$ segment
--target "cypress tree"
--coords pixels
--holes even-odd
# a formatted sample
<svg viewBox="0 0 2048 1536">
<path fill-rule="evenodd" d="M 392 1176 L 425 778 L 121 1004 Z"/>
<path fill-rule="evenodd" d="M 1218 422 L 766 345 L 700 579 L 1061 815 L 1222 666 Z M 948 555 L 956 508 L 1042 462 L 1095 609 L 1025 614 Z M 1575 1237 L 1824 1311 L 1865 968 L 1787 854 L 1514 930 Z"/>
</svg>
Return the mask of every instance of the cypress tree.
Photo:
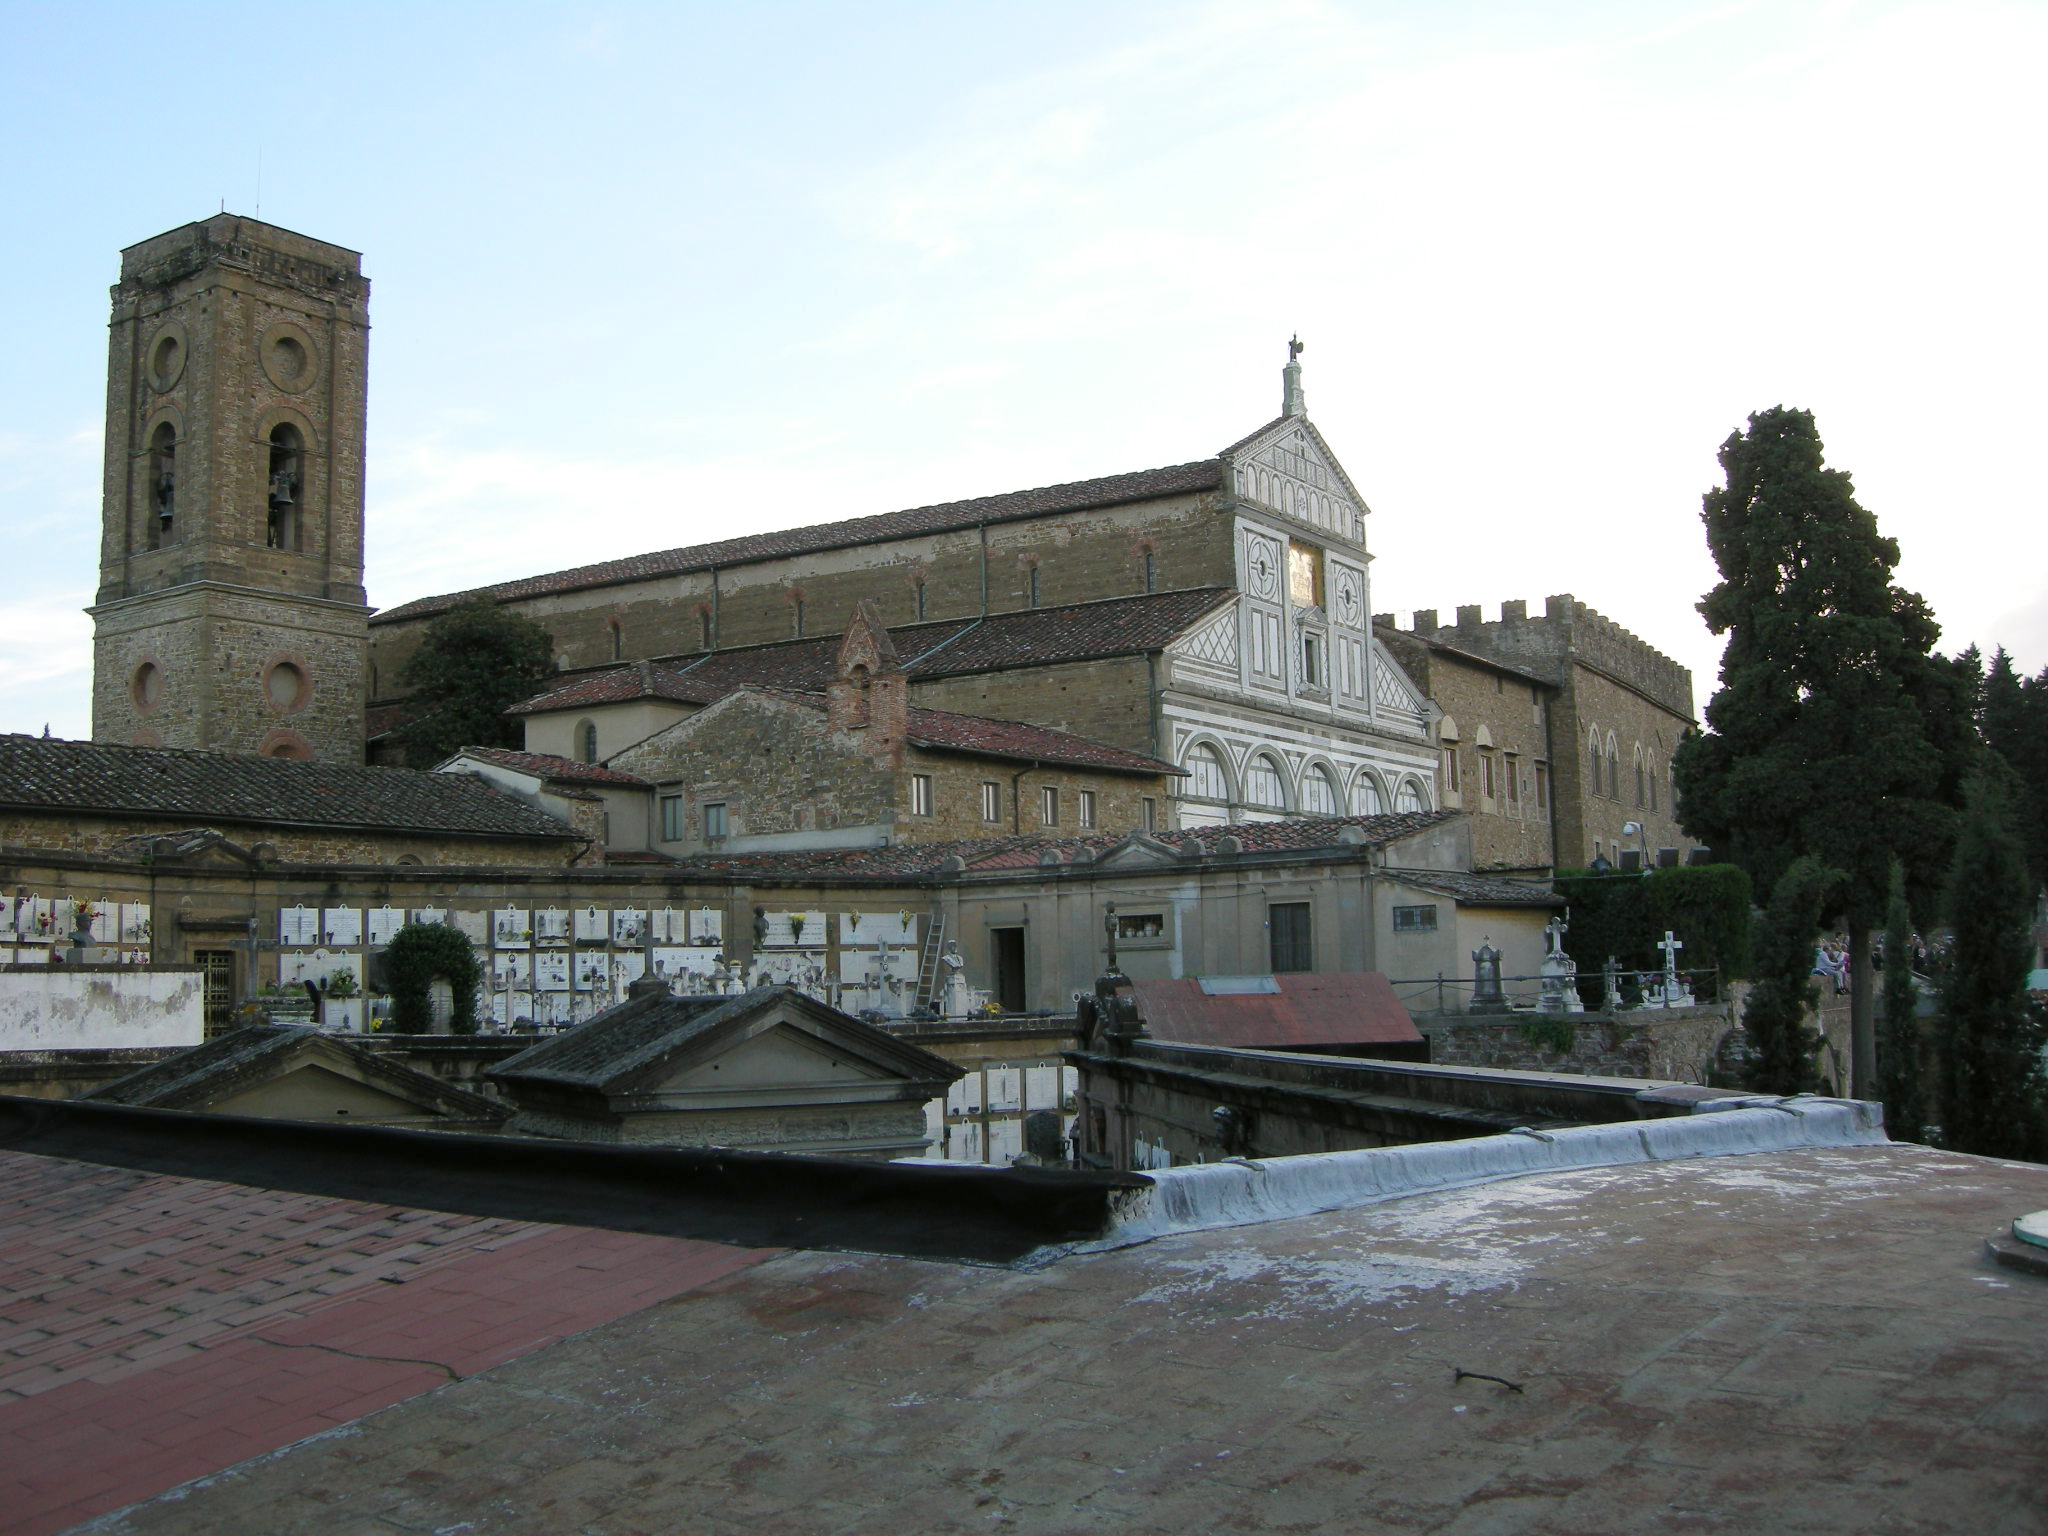
<svg viewBox="0 0 2048 1536">
<path fill-rule="evenodd" d="M 1959 1150 L 2001 1157 L 2046 1158 L 2040 1030 L 2027 1005 L 2026 982 L 2031 956 L 2029 924 L 2032 890 L 2012 829 L 2006 773 L 1994 770 L 1972 782 L 1949 881 L 1948 910 L 1953 942 L 1942 987 L 1941 1110 L 1944 1143 Z"/>
<path fill-rule="evenodd" d="M 2001 648 L 1995 652 L 1982 683 L 1981 727 L 1986 744 L 2005 761 L 2015 774 L 2013 809 L 2028 869 L 2036 890 L 2048 884 L 2048 668 L 2034 678 L 2019 677 L 2010 656 Z"/>
<path fill-rule="evenodd" d="M 1805 1021 L 1817 1003 L 1818 991 L 1813 975 L 1815 939 L 1824 905 L 1842 877 L 1809 855 L 1795 861 L 1778 876 L 1769 905 L 1757 920 L 1750 947 L 1752 983 L 1743 1014 L 1743 1025 L 1754 1055 L 1747 1075 L 1749 1087 L 1756 1092 L 1784 1095 L 1810 1091 L 1819 1085 L 1815 1064 L 1818 1037 Z"/>
<path fill-rule="evenodd" d="M 1748 870 L 1759 889 L 1773 890 L 1792 863 L 1809 853 L 1843 874 L 1833 909 L 1851 937 L 1852 1092 L 1869 1097 L 1876 1084 L 1870 935 L 1884 913 L 1891 860 L 1899 857 L 1914 888 L 1931 887 L 1946 863 L 1963 767 L 1975 742 L 1966 704 L 1953 666 L 1931 654 L 1939 630 L 1924 600 L 1891 582 L 1900 551 L 1856 500 L 1849 475 L 1827 467 L 1811 413 L 1779 407 L 1755 414 L 1719 451 L 1727 483 L 1704 496 L 1702 520 L 1722 579 L 1698 606 L 1713 633 L 1727 636 L 1719 689 L 1705 709 L 1707 730 L 1683 742 L 1674 758 L 1684 828 Z"/>
<path fill-rule="evenodd" d="M 1919 1026 L 1917 1016 L 1918 994 L 1911 965 L 1911 945 L 1914 929 L 1907 897 L 1903 864 L 1894 859 L 1891 870 L 1884 931 L 1883 1022 L 1878 1051 L 1878 1087 L 1884 1104 L 1887 1131 L 1894 1140 L 1920 1141 L 1924 1134 L 1925 1111 Z"/>
</svg>

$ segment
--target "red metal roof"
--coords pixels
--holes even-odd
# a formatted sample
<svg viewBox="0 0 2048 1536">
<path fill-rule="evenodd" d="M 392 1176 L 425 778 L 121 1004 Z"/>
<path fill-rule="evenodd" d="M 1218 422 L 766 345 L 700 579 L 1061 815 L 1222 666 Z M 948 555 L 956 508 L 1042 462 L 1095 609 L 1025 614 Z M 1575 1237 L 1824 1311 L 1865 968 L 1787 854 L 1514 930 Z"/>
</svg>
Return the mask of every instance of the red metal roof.
<svg viewBox="0 0 2048 1536">
<path fill-rule="evenodd" d="M 1154 1038 L 1175 1043 L 1248 1048 L 1294 1048 L 1349 1045 L 1418 1043 L 1423 1039 L 1383 973 L 1298 974 L 1274 976 L 1278 991 L 1265 994 L 1209 996 L 1198 979 L 1133 982 L 1132 987 L 1145 1028 Z"/>
</svg>

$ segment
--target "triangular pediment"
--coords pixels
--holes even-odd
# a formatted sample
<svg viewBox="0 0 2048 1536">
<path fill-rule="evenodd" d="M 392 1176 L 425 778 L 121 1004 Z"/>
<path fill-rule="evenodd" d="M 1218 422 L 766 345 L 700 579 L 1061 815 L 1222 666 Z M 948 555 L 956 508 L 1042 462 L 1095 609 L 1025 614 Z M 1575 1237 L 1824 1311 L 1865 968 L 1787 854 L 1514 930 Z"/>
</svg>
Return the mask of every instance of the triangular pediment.
<svg viewBox="0 0 2048 1536">
<path fill-rule="evenodd" d="M 1358 520 L 1371 512 L 1370 508 L 1321 434 L 1306 417 L 1282 417 L 1233 447 L 1224 456 L 1232 468 L 1234 490 L 1239 500 L 1352 539 L 1360 537 Z"/>
<path fill-rule="evenodd" d="M 693 1062 L 658 1085 L 654 1091 L 728 1091 L 831 1086 L 905 1080 L 903 1073 L 871 1059 L 851 1041 L 831 1040 L 779 1020 L 736 1041 L 710 1059 Z"/>
<path fill-rule="evenodd" d="M 1127 868 L 1164 865 L 1177 862 L 1180 856 L 1178 849 L 1141 834 L 1134 834 L 1099 855 L 1095 862 L 1097 868 L 1112 866 Z"/>
</svg>

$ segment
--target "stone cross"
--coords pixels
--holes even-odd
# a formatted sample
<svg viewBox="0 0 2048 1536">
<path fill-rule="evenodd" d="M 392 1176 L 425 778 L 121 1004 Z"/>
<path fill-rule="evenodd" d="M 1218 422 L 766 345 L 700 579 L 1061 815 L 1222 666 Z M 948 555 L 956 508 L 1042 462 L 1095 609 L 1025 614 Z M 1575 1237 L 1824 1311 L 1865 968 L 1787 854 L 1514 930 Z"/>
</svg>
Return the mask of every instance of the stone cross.
<svg viewBox="0 0 2048 1536">
<path fill-rule="evenodd" d="M 1568 927 L 1561 917 L 1554 917 L 1543 930 L 1546 938 L 1547 953 L 1553 956 L 1563 954 L 1563 943 Z"/>
<path fill-rule="evenodd" d="M 1677 940 L 1672 931 L 1666 930 L 1663 940 L 1656 945 L 1665 955 L 1665 975 L 1668 981 L 1676 981 L 1676 952 L 1684 947 L 1683 941 Z"/>
</svg>

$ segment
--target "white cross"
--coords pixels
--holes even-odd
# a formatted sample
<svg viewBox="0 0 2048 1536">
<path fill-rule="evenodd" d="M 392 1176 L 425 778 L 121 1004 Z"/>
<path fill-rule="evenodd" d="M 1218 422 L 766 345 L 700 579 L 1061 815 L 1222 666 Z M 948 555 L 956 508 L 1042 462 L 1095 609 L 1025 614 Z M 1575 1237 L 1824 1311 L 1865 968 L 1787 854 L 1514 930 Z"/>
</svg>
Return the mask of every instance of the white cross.
<svg viewBox="0 0 2048 1536">
<path fill-rule="evenodd" d="M 1683 942 L 1676 939 L 1672 931 L 1667 930 L 1663 940 L 1654 946 L 1665 952 L 1665 969 L 1667 975 L 1676 975 L 1676 952 L 1684 947 Z"/>
</svg>

